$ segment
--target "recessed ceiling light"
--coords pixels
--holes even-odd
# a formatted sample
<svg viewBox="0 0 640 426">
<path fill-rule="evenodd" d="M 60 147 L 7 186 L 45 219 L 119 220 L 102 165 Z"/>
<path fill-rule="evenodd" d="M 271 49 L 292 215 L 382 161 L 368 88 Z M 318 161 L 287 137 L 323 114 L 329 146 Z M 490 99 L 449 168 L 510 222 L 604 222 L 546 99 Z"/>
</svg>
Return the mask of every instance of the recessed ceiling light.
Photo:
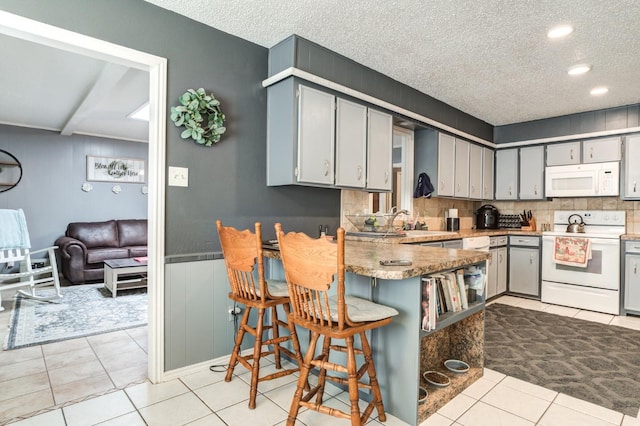
<svg viewBox="0 0 640 426">
<path fill-rule="evenodd" d="M 567 74 L 572 75 L 578 75 L 586 73 L 590 71 L 591 67 L 591 65 L 587 64 L 577 64 L 568 68 Z"/>
<path fill-rule="evenodd" d="M 607 93 L 609 89 L 607 87 L 601 86 L 603 87 L 597 87 L 592 89 L 590 92 L 591 95 L 602 95 Z"/>
<path fill-rule="evenodd" d="M 551 29 L 547 34 L 547 38 L 554 39 L 564 37 L 572 33 L 574 29 L 571 25 L 561 25 Z"/>
<path fill-rule="evenodd" d="M 145 121 L 149 121 L 150 107 L 148 102 L 147 102 L 135 110 L 135 111 L 128 115 L 128 117 L 133 119 Z"/>
</svg>

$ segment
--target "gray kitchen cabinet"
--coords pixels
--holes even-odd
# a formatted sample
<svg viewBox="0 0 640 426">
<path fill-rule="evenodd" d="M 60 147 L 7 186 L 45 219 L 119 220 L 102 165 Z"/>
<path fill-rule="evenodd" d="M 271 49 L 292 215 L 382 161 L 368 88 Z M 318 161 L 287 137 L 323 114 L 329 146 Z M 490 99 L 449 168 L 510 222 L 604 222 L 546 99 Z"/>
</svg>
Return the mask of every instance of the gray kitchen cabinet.
<svg viewBox="0 0 640 426">
<path fill-rule="evenodd" d="M 372 109 L 368 109 L 368 124 L 367 169 L 367 180 L 366 187 L 371 190 L 388 191 L 392 191 L 392 176 L 393 123 L 391 115 Z"/>
<path fill-rule="evenodd" d="M 482 199 L 487 200 L 493 200 L 494 196 L 494 160 L 495 154 L 493 150 L 489 148 L 483 147 L 482 150 L 482 160 L 483 164 L 482 171 Z"/>
<path fill-rule="evenodd" d="M 365 188 L 365 170 L 367 146 L 367 107 L 362 105 L 338 98 L 336 104 L 336 166 L 335 185 L 340 186 L 358 188 Z"/>
<path fill-rule="evenodd" d="M 461 198 L 469 198 L 470 157 L 470 146 L 469 142 L 456 138 L 455 143 L 455 161 L 454 182 L 455 186 L 454 191 L 454 196 Z"/>
<path fill-rule="evenodd" d="M 441 243 L 443 248 L 456 249 L 461 249 L 463 248 L 462 239 L 456 239 L 452 240 L 445 240 Z"/>
<path fill-rule="evenodd" d="M 483 147 L 473 144 L 469 144 L 469 162 L 468 187 L 469 191 L 468 198 L 478 200 L 483 198 Z"/>
<path fill-rule="evenodd" d="M 622 188 L 621 193 L 623 199 L 640 199 L 640 134 L 625 136 L 624 148 L 624 152 L 622 164 Z"/>
<path fill-rule="evenodd" d="M 497 275 L 496 292 L 496 296 L 507 292 L 507 275 L 508 267 L 507 263 L 508 255 L 507 247 L 501 247 L 497 249 Z"/>
<path fill-rule="evenodd" d="M 620 161 L 622 154 L 621 147 L 622 145 L 621 138 L 617 135 L 616 137 L 604 138 L 583 141 L 582 150 L 583 155 L 582 162 L 585 163 L 594 163 Z"/>
<path fill-rule="evenodd" d="M 491 237 L 490 249 L 491 259 L 489 260 L 487 282 L 487 299 L 506 292 L 507 290 L 507 236 L 499 236 L 495 237 Z"/>
<path fill-rule="evenodd" d="M 640 241 L 625 241 L 624 270 L 624 300 L 623 305 L 625 313 L 640 314 Z"/>
<path fill-rule="evenodd" d="M 455 192 L 455 187 L 454 183 L 455 179 L 455 167 L 456 163 L 455 156 L 455 139 L 453 136 L 442 133 L 438 133 L 438 165 L 437 195 L 442 196 L 453 196 Z"/>
<path fill-rule="evenodd" d="M 540 293 L 540 238 L 533 236 L 509 236 L 509 276 L 508 289 L 510 293 L 514 293 L 539 297 Z"/>
<path fill-rule="evenodd" d="M 543 186 L 544 184 L 544 146 L 541 145 L 532 147 L 520 148 L 519 173 L 520 182 L 519 199 L 525 200 L 544 199 L 544 194 Z"/>
<path fill-rule="evenodd" d="M 546 146 L 547 156 L 546 165 L 549 166 L 568 165 L 573 164 L 579 164 L 581 160 L 581 144 L 579 140 L 574 142 L 567 142 L 550 144 Z"/>
<path fill-rule="evenodd" d="M 517 147 L 512 149 L 505 149 L 496 151 L 495 160 L 496 175 L 495 184 L 495 200 L 516 200 L 518 196 L 518 151 Z"/>
</svg>

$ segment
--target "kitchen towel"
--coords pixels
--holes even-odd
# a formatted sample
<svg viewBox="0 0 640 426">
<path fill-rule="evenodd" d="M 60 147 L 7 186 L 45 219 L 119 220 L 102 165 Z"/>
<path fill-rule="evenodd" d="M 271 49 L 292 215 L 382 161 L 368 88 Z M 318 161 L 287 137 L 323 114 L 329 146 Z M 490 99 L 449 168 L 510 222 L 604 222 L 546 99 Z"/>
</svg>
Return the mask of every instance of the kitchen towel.
<svg viewBox="0 0 640 426">
<path fill-rule="evenodd" d="M 554 252 L 553 261 L 557 264 L 586 268 L 592 256 L 591 249 L 591 241 L 589 238 L 571 237 L 566 237 L 556 236 L 554 243 Z"/>
<path fill-rule="evenodd" d="M 419 197 L 431 198 L 434 188 L 429 177 L 426 173 L 420 173 L 418 178 L 418 182 L 416 188 L 414 192 L 414 198 L 421 198 Z"/>
</svg>

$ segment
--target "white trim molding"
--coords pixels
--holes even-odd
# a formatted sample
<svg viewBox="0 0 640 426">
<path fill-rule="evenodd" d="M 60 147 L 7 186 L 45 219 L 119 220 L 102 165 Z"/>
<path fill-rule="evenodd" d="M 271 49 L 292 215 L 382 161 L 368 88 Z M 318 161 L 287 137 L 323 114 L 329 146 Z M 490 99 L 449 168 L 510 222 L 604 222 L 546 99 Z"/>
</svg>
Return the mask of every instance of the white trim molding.
<svg viewBox="0 0 640 426">
<path fill-rule="evenodd" d="M 554 137 L 535 139 L 531 140 L 511 142 L 498 144 L 496 146 L 498 149 L 523 146 L 527 145 L 544 144 L 563 142 L 593 138 L 602 137 L 621 135 L 636 132 L 640 132 L 640 127 L 632 127 L 623 129 L 611 130 L 569 135 Z"/>
</svg>

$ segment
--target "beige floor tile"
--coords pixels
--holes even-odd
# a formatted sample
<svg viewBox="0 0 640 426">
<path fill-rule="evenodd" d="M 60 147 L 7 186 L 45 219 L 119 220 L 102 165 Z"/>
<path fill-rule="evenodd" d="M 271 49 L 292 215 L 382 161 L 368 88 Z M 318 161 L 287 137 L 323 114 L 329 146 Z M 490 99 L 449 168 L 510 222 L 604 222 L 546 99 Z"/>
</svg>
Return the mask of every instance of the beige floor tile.
<svg viewBox="0 0 640 426">
<path fill-rule="evenodd" d="M 140 326 L 142 327 L 138 327 L 130 328 L 125 330 L 128 335 L 135 340 L 137 338 L 147 338 L 148 334 L 148 326 Z"/>
<path fill-rule="evenodd" d="M 127 335 L 126 340 L 125 338 L 98 344 L 92 344 L 90 345 L 99 357 L 107 357 L 116 355 L 124 353 L 128 353 L 129 350 L 140 350 L 139 345 L 131 337 Z"/>
<path fill-rule="evenodd" d="M 68 383 L 86 379 L 102 374 L 106 373 L 101 363 L 96 359 L 87 362 L 49 370 L 49 376 L 52 387 L 56 388 Z"/>
<path fill-rule="evenodd" d="M 118 391 L 74 404 L 63 408 L 64 415 L 68 426 L 93 425 L 109 420 L 114 419 L 128 413 L 134 412 L 135 408 L 123 391 Z"/>
<path fill-rule="evenodd" d="M 482 377 L 473 383 L 463 391 L 463 394 L 475 399 L 480 399 L 496 385 L 496 383 L 484 377 Z"/>
<path fill-rule="evenodd" d="M 224 372 L 213 372 L 207 369 L 200 372 L 180 377 L 180 380 L 188 387 L 193 390 L 215 383 L 219 382 L 224 380 L 226 373 Z"/>
<path fill-rule="evenodd" d="M 121 387 L 142 382 L 148 378 L 148 374 L 147 361 L 141 363 L 137 363 L 118 370 L 107 372 L 113 382 L 117 387 Z"/>
<path fill-rule="evenodd" d="M 227 426 L 215 413 L 201 418 L 195 421 L 188 424 L 188 426 Z"/>
<path fill-rule="evenodd" d="M 166 400 L 185 393 L 190 392 L 189 388 L 180 381 L 176 379 L 171 381 L 157 384 L 153 384 L 147 381 L 147 382 L 141 384 L 126 388 L 125 391 L 136 407 L 141 408 Z"/>
<path fill-rule="evenodd" d="M 245 408 L 248 407 L 248 403 L 250 388 L 248 384 L 238 378 L 234 378 L 231 382 L 217 382 L 207 386 L 194 390 L 195 394 L 214 411 L 215 411 L 240 403 L 244 404 Z"/>
<path fill-rule="evenodd" d="M 137 412 L 131 412 L 115 418 L 106 421 L 98 424 L 100 426 L 147 426 L 141 415 Z"/>
<path fill-rule="evenodd" d="M 118 353 L 116 352 L 111 352 L 107 355 L 99 356 L 98 358 L 108 372 L 120 370 L 134 364 L 138 364 L 147 363 L 148 359 L 148 356 L 136 343 L 135 346 L 127 349 L 126 353 L 126 357 L 123 357 L 123 352 Z"/>
<path fill-rule="evenodd" d="M 632 416 L 625 415 L 621 424 L 621 426 L 640 426 L 640 419 L 636 417 L 630 417 Z"/>
<path fill-rule="evenodd" d="M 81 350 L 65 353 L 58 353 L 45 356 L 45 361 L 48 369 L 51 370 L 69 366 L 72 366 L 97 360 L 97 357 L 91 348 L 86 348 Z"/>
<path fill-rule="evenodd" d="M 468 396 L 463 394 L 459 394 L 438 410 L 438 414 L 446 417 L 452 420 L 456 420 L 466 411 L 472 406 L 476 403 L 476 399 L 474 399 Z"/>
<path fill-rule="evenodd" d="M 121 330 L 113 332 L 95 335 L 93 336 L 88 336 L 87 339 L 92 346 L 102 345 L 111 342 L 121 340 L 129 340 L 131 339 L 125 330 Z"/>
<path fill-rule="evenodd" d="M 554 314 L 562 316 L 573 317 L 579 313 L 580 311 L 579 309 L 557 305 L 550 305 L 545 311 L 545 312 Z"/>
<path fill-rule="evenodd" d="M 46 357 L 47 356 L 74 351 L 73 352 L 85 349 L 89 349 L 90 346 L 86 338 L 81 338 L 68 340 L 42 345 L 42 350 Z"/>
<path fill-rule="evenodd" d="M 45 372 L 46 370 L 44 359 L 42 357 L 5 365 L 0 368 L 0 382 L 34 374 Z"/>
<path fill-rule="evenodd" d="M 481 400 L 483 402 L 528 420 L 534 423 L 539 420 L 551 403 L 551 401 L 545 400 L 506 386 L 503 381 L 488 392 Z"/>
<path fill-rule="evenodd" d="M 269 391 L 263 394 L 268 398 L 282 408 L 283 410 L 288 411 L 290 407 L 294 393 L 298 384 L 294 382 Z"/>
<path fill-rule="evenodd" d="M 533 426 L 534 423 L 500 409 L 479 401 L 475 404 L 460 417 L 455 425 L 472 426 L 494 426 L 498 425 L 511 426 Z M 554 426 L 562 425 L 559 423 Z"/>
<path fill-rule="evenodd" d="M 546 303 L 540 302 L 539 300 L 525 299 L 524 299 L 517 305 L 518 307 L 527 309 L 540 311 L 544 311 L 549 308 L 550 305 Z"/>
<path fill-rule="evenodd" d="M 139 410 L 147 424 L 157 426 L 167 426 L 182 425 L 212 414 L 212 412 L 199 398 L 192 393 L 188 393 L 145 407 Z"/>
<path fill-rule="evenodd" d="M 521 303 L 527 299 L 506 295 L 508 296 L 502 296 L 495 300 L 496 303 L 499 303 L 513 306 L 517 306 Z"/>
<path fill-rule="evenodd" d="M 640 317 L 624 316 L 615 316 L 610 323 L 610 325 L 614 325 L 618 326 L 632 329 L 636 330 L 640 330 Z"/>
<path fill-rule="evenodd" d="M 16 417 L 21 416 L 54 406 L 54 402 L 51 390 L 47 389 L 14 398 L 0 402 L 0 423 Z"/>
<path fill-rule="evenodd" d="M 606 324 L 608 324 L 612 321 L 614 317 L 613 315 L 590 311 L 584 310 L 579 311 L 574 317 L 575 318 Z"/>
<path fill-rule="evenodd" d="M 509 388 L 517 390 L 536 397 L 548 401 L 554 401 L 558 394 L 558 392 L 548 389 L 538 385 L 532 384 L 522 380 L 509 376 L 507 376 L 498 386 L 505 386 Z"/>
<path fill-rule="evenodd" d="M 42 350 L 40 346 L 34 346 L 12 350 L 0 350 L 0 368 L 7 365 L 12 365 L 24 361 L 32 360 L 37 359 L 42 359 L 43 355 Z"/>
<path fill-rule="evenodd" d="M 263 381 L 258 384 L 258 391 L 263 393 L 292 382 L 297 382 L 298 376 L 291 374 L 271 380 Z M 260 377 L 282 371 L 275 368 L 275 364 L 270 364 L 266 366 L 260 366 L 259 373 Z M 251 382 L 251 372 L 247 371 L 238 377 L 243 380 L 249 385 Z M 282 362 L 282 368 L 296 368 L 295 364 L 286 362 Z"/>
<path fill-rule="evenodd" d="M 298 413 L 297 419 L 306 425 L 321 426 L 349 425 L 349 421 L 347 420 L 342 421 L 333 416 L 321 413 L 311 410 L 306 410 L 306 411 Z M 231 410 L 228 413 L 218 412 L 226 423 L 236 425 L 241 425 L 241 416 L 240 405 L 234 406 L 235 410 Z M 337 398 L 333 397 L 323 402 L 323 404 L 331 408 L 340 410 L 347 413 L 349 412 L 349 406 Z M 285 418 L 288 416 L 288 412 L 283 411 Z M 274 410 L 274 417 L 279 413 Z M 234 413 L 234 417 L 230 415 Z"/>
<path fill-rule="evenodd" d="M 57 409 L 55 410 L 46 412 L 42 414 L 32 417 L 26 419 L 12 424 L 12 426 L 67 426 L 61 409 Z"/>
<path fill-rule="evenodd" d="M 453 421 L 437 413 L 435 413 L 429 417 L 418 426 L 448 426 L 452 425 Z"/>
<path fill-rule="evenodd" d="M 62 386 L 53 387 L 53 391 L 56 403 L 57 404 L 61 404 L 66 402 L 75 400 L 79 398 L 114 389 L 115 387 L 107 374 L 101 374 L 96 376 L 81 380 L 61 385 Z"/>
<path fill-rule="evenodd" d="M 50 388 L 48 377 L 46 372 L 42 372 L 1 382 L 0 385 L 0 401 L 2 401 L 39 391 L 51 389 Z"/>
<path fill-rule="evenodd" d="M 620 424 L 623 418 L 623 414 L 607 408 L 573 397 L 560 393 L 554 401 L 554 404 L 560 405 L 585 414 L 615 424 Z"/>
<path fill-rule="evenodd" d="M 483 375 L 482 377 L 490 381 L 497 383 L 503 380 L 506 376 L 505 374 L 496 371 L 488 368 L 484 368 Z"/>
<path fill-rule="evenodd" d="M 541 426 L 556 426 L 560 425 L 565 426 L 612 426 L 613 424 L 605 421 L 596 417 L 590 416 L 584 413 L 553 403 L 549 408 L 538 423 Z"/>
</svg>

